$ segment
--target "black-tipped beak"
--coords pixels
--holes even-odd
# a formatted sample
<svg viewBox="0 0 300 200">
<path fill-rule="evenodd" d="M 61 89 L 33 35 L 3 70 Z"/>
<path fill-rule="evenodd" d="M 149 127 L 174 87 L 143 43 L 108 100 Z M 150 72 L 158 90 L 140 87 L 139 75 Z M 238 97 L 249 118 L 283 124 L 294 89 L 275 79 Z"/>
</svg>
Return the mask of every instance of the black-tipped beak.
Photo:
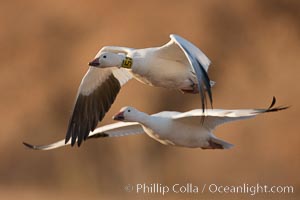
<svg viewBox="0 0 300 200">
<path fill-rule="evenodd" d="M 99 58 L 97 58 L 95 59 L 87 64 L 89 64 L 89 66 L 91 66 L 96 67 L 100 65 L 99 60 Z"/>
<path fill-rule="evenodd" d="M 124 116 L 124 112 L 119 112 L 119 113 L 114 116 L 113 115 L 113 120 L 122 121 L 125 119 Z"/>
</svg>

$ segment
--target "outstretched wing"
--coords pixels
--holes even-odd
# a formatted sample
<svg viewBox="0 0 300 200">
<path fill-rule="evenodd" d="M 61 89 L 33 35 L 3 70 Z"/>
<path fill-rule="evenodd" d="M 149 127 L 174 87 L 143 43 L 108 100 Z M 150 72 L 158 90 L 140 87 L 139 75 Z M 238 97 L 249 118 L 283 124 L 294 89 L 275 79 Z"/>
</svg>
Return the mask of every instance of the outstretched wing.
<svg viewBox="0 0 300 200">
<path fill-rule="evenodd" d="M 140 134 L 144 133 L 143 129 L 141 125 L 135 122 L 120 122 L 116 123 L 100 127 L 91 132 L 90 133 L 87 139 L 97 138 L 104 137 L 115 137 L 131 135 L 136 134 Z M 35 150 L 49 150 L 54 149 L 65 146 L 71 144 L 71 140 L 67 143 L 66 144 L 64 139 L 59 141 L 48 145 L 35 145 L 29 144 L 24 142 L 23 144 L 28 147 Z"/>
<path fill-rule="evenodd" d="M 101 69 L 99 68 L 90 67 L 88 71 L 82 80 L 77 96 L 76 102 L 70 119 L 66 136 L 65 143 L 67 143 L 71 138 L 71 145 L 73 146 L 77 140 L 78 146 L 80 146 L 81 142 L 87 138 L 90 131 L 93 131 L 96 127 L 98 122 L 101 121 L 113 103 L 116 97 L 120 90 L 121 86 L 127 82 L 132 76 L 129 72 L 124 69 L 112 68 Z"/>
<path fill-rule="evenodd" d="M 102 120 L 107 112 L 110 108 L 119 92 L 122 85 L 132 78 L 132 74 L 125 69 L 115 67 L 109 68 L 98 68 L 90 67 L 88 71 L 83 78 L 78 92 L 76 101 L 71 118 L 70 119 L 66 135 L 65 142 L 66 144 L 71 138 L 71 147 L 76 143 L 76 140 L 79 147 L 84 139 L 85 141 L 88 136 L 90 131 L 93 131 L 96 127 L 98 122 Z M 103 52 L 121 53 L 128 54 L 132 49 L 124 47 L 110 46 L 105 46 L 99 51 L 95 57 L 97 57 Z"/>
<path fill-rule="evenodd" d="M 287 109 L 289 107 L 282 106 L 276 107 L 272 107 L 274 106 L 276 102 L 276 98 L 274 96 L 271 105 L 266 109 L 239 109 L 235 110 L 215 109 L 206 109 L 204 113 L 200 109 L 192 110 L 191 111 L 175 115 L 172 118 L 175 120 L 181 120 L 185 121 L 187 120 L 191 122 L 198 123 L 199 123 L 199 118 L 205 117 L 205 120 L 203 126 L 205 126 L 210 129 L 213 129 L 219 125 L 229 122 L 239 120 L 255 117 L 255 116 L 263 113 L 280 111 L 281 110 Z"/>
<path fill-rule="evenodd" d="M 174 34 L 170 35 L 171 40 L 166 44 L 164 46 L 160 47 L 159 52 L 165 56 L 171 59 L 180 60 L 178 61 L 189 63 L 191 69 L 195 74 L 197 78 L 198 83 L 198 87 L 202 103 L 202 107 L 203 113 L 207 105 L 206 94 L 208 95 L 211 106 L 212 102 L 211 82 L 208 76 L 207 71 L 210 64 L 210 60 L 208 58 L 201 50 L 191 43 L 183 38 Z"/>
</svg>

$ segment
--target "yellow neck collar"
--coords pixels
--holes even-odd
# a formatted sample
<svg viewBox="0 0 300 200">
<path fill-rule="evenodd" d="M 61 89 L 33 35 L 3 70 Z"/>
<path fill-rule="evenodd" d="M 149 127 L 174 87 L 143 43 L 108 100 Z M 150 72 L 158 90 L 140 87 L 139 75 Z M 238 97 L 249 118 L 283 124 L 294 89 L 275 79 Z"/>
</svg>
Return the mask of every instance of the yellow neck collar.
<svg viewBox="0 0 300 200">
<path fill-rule="evenodd" d="M 125 57 L 125 58 L 122 63 L 121 66 L 121 67 L 129 69 L 131 69 L 133 62 L 132 58 L 128 57 Z"/>
</svg>

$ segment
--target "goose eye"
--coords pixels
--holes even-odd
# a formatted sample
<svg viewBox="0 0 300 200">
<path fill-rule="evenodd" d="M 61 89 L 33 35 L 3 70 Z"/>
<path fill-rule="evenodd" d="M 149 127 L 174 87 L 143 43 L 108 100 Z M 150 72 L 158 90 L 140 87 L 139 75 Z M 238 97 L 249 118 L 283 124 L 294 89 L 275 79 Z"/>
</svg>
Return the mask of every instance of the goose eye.
<svg viewBox="0 0 300 200">
<path fill-rule="evenodd" d="M 130 110 L 129 108 L 128 112 L 132 111 Z"/>
<path fill-rule="evenodd" d="M 103 58 L 106 58 L 108 56 L 104 55 Z"/>
</svg>

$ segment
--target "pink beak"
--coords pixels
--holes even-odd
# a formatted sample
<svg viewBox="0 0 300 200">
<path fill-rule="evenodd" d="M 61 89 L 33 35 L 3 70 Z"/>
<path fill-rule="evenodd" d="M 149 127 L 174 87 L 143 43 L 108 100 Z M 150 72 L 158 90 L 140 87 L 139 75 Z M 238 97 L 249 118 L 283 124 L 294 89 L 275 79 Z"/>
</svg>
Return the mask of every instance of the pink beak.
<svg viewBox="0 0 300 200">
<path fill-rule="evenodd" d="M 119 112 L 119 113 L 113 116 L 113 120 L 122 121 L 125 119 L 124 116 L 124 112 Z"/>
<path fill-rule="evenodd" d="M 99 58 L 95 58 L 94 60 L 88 63 L 90 67 L 91 66 L 96 67 L 100 65 L 99 60 Z"/>
</svg>

